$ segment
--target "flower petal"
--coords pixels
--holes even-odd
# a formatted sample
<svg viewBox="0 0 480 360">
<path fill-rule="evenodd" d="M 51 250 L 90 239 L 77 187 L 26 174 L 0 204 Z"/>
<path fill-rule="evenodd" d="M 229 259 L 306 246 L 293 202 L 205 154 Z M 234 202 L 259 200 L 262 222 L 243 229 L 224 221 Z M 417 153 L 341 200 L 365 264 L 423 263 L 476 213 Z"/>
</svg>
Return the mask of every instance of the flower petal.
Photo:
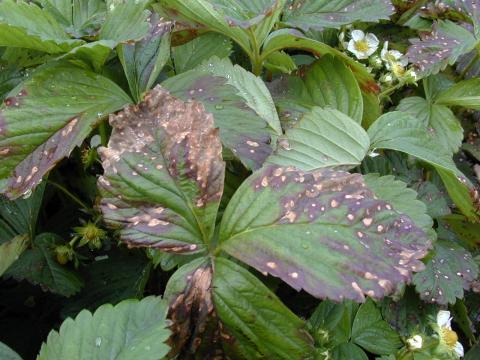
<svg viewBox="0 0 480 360">
<path fill-rule="evenodd" d="M 455 347 L 454 345 L 454 350 L 457 355 L 457 356 L 462 357 L 464 356 L 464 349 L 461 343 L 460 342 L 456 342 Z"/>
<path fill-rule="evenodd" d="M 437 315 L 437 325 L 442 328 L 446 328 L 451 329 L 451 321 L 450 312 L 448 312 L 450 311 L 440 310 Z"/>
<path fill-rule="evenodd" d="M 388 54 L 396 60 L 398 60 L 403 57 L 403 54 L 400 52 L 396 50 L 390 50 Z"/>
<path fill-rule="evenodd" d="M 373 34 L 371 33 L 367 33 L 365 37 L 366 40 L 369 47 L 374 47 L 376 51 L 377 47 L 378 49 L 379 42 L 378 38 Z"/>
<path fill-rule="evenodd" d="M 363 31 L 359 30 L 354 30 L 351 32 L 351 36 L 354 41 L 359 41 L 364 39 L 365 37 L 365 35 Z"/>
<path fill-rule="evenodd" d="M 388 46 L 389 42 L 387 41 L 385 41 L 383 47 L 381 51 L 381 59 L 385 61 L 387 61 L 387 57 L 386 57 L 388 53 Z"/>
</svg>

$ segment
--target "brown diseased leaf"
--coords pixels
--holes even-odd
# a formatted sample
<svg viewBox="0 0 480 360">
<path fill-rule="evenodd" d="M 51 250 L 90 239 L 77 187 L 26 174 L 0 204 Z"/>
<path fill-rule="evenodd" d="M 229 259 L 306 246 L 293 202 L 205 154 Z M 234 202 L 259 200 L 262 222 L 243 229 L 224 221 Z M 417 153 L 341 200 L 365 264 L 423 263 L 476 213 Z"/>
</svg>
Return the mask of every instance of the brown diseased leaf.
<svg viewBox="0 0 480 360">
<path fill-rule="evenodd" d="M 202 104 L 194 101 L 184 102 L 172 96 L 158 85 L 146 95 L 142 103 L 126 107 L 122 112 L 111 116 L 110 121 L 113 131 L 107 148 L 100 149 L 105 174 L 98 180 L 103 196 L 100 206 L 107 222 L 122 229 L 120 235 L 123 240 L 133 246 L 147 246 L 173 252 L 187 252 L 198 251 L 209 241 L 213 231 L 217 210 L 223 191 L 225 164 L 222 159 L 222 148 L 217 129 L 214 126 L 212 115 L 206 112 Z"/>
</svg>

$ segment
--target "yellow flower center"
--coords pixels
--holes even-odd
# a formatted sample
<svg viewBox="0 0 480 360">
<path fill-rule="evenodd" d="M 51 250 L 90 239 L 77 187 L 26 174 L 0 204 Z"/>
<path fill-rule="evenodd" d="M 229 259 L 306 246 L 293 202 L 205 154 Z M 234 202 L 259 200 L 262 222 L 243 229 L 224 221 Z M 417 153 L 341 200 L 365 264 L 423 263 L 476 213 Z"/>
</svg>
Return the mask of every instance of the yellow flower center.
<svg viewBox="0 0 480 360">
<path fill-rule="evenodd" d="M 443 341 L 448 347 L 453 348 L 454 348 L 458 340 L 458 337 L 455 331 L 451 330 L 447 328 L 442 328 L 441 331 L 441 337 Z"/>
<path fill-rule="evenodd" d="M 360 52 L 367 52 L 369 50 L 369 46 L 366 40 L 355 41 L 355 49 Z"/>
<path fill-rule="evenodd" d="M 401 64 L 397 63 L 393 63 L 392 66 L 392 72 L 396 75 L 394 76 L 400 77 L 404 75 L 405 71 L 404 67 Z"/>
</svg>

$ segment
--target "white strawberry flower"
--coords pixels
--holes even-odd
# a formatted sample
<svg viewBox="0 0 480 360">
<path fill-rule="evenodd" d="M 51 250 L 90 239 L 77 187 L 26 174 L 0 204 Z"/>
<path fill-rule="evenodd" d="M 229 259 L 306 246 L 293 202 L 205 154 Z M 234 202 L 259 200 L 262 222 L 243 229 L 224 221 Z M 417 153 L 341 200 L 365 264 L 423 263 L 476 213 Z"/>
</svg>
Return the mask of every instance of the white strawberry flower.
<svg viewBox="0 0 480 360">
<path fill-rule="evenodd" d="M 437 326 L 436 330 L 438 334 L 440 341 L 440 346 L 444 348 L 446 352 L 454 354 L 459 358 L 464 357 L 464 350 L 462 344 L 458 340 L 458 336 L 455 331 L 452 330 L 451 326 L 451 322 L 452 318 L 449 311 L 442 310 L 437 313 Z"/>
<path fill-rule="evenodd" d="M 405 55 L 400 52 L 396 50 L 388 50 L 388 41 L 385 41 L 384 45 L 381 51 L 381 58 L 385 63 L 386 68 L 394 73 L 395 76 L 400 77 L 405 73 L 405 68 L 408 64 L 408 59 Z"/>
<path fill-rule="evenodd" d="M 351 33 L 351 39 L 348 44 L 347 49 L 355 55 L 359 59 L 366 59 L 374 53 L 378 48 L 379 44 L 379 40 L 374 34 L 370 33 L 365 34 L 362 30 L 353 30 Z"/>
</svg>

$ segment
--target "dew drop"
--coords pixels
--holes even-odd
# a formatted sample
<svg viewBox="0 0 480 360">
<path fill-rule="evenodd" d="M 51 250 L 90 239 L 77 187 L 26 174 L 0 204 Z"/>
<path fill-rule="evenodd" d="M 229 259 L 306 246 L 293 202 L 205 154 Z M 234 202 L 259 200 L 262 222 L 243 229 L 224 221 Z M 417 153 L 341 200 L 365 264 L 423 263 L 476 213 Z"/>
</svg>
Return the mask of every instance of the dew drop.
<svg viewBox="0 0 480 360">
<path fill-rule="evenodd" d="M 215 109 L 220 110 L 224 109 L 224 106 L 220 104 L 216 104 L 218 105 L 215 105 Z"/>
<path fill-rule="evenodd" d="M 95 345 L 96 347 L 100 347 L 102 342 L 102 338 L 101 337 L 97 337 L 95 340 Z"/>
</svg>

